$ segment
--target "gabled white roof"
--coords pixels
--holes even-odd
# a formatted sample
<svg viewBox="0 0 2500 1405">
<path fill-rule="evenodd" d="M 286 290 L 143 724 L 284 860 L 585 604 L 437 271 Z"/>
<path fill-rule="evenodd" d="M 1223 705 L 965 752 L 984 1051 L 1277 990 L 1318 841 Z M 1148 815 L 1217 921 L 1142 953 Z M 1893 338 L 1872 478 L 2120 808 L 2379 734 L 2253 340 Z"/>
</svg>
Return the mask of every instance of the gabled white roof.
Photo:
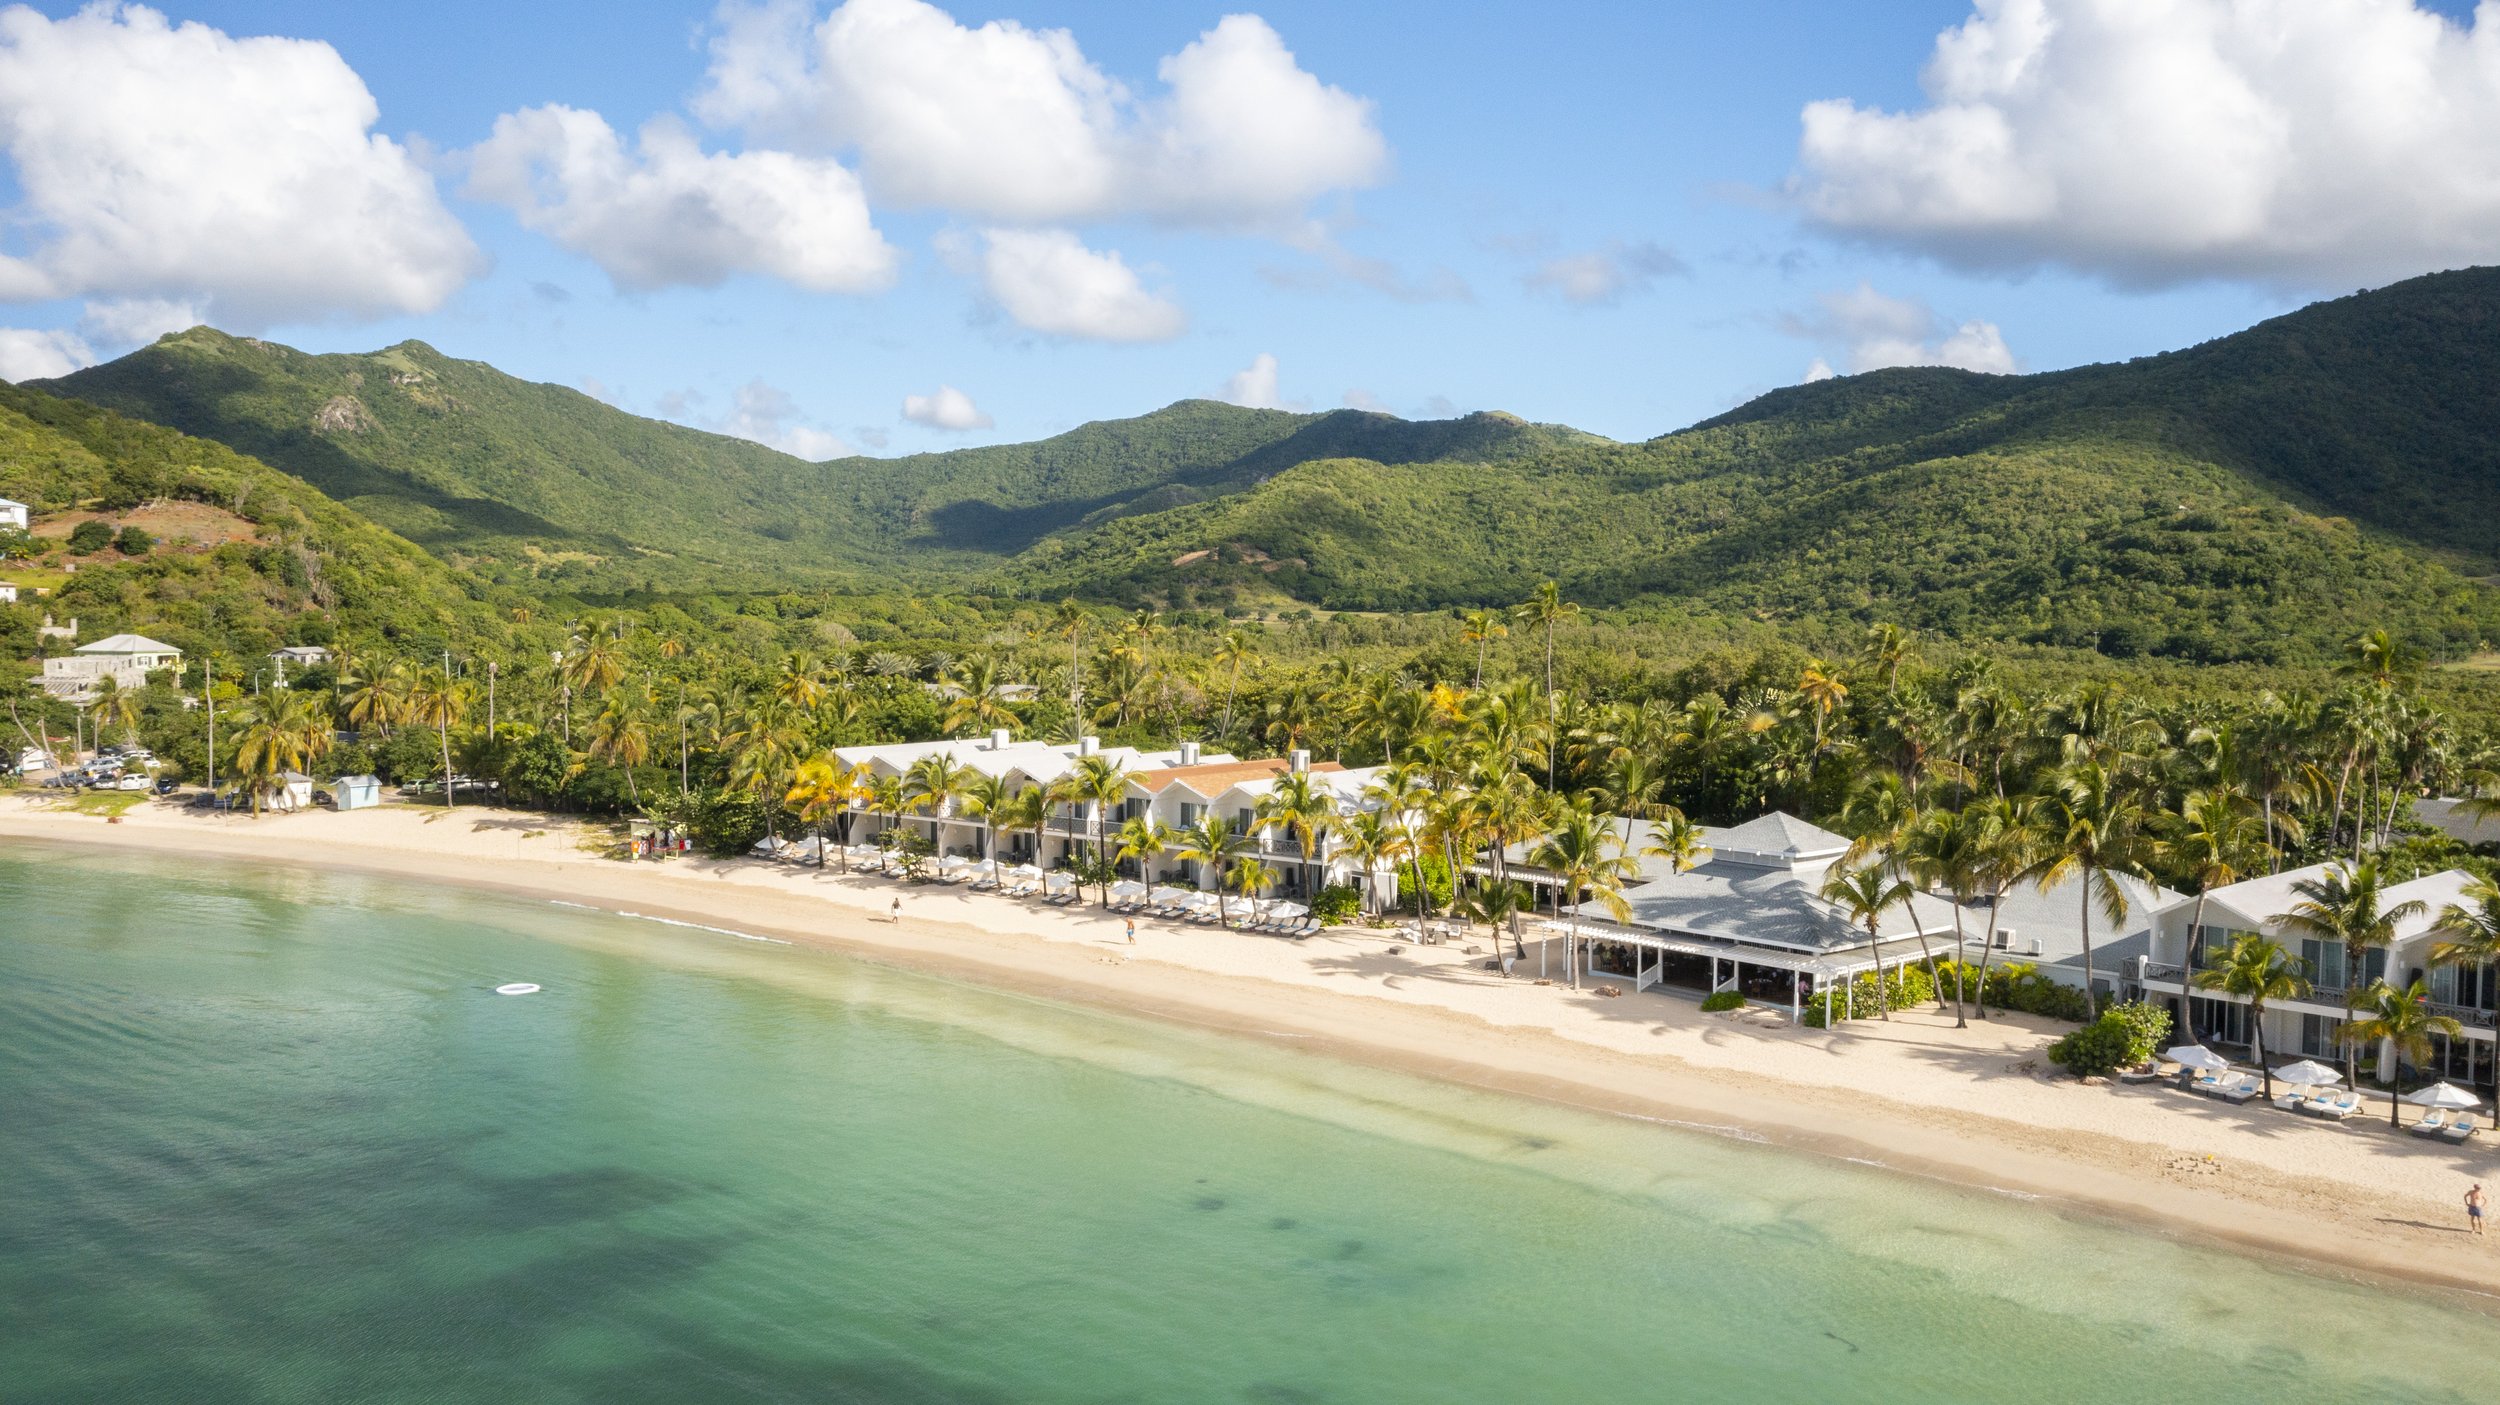
<svg viewBox="0 0 2500 1405">
<path fill-rule="evenodd" d="M 131 633 L 121 633 L 78 647 L 75 652 L 83 654 L 178 654 L 181 652 L 172 646 L 150 638 Z"/>
<path fill-rule="evenodd" d="M 2216 920 L 2212 910 L 2217 906 L 2240 918 L 2249 929 L 2272 929 L 2277 918 L 2291 912 L 2303 899 L 2292 886 L 2299 881 L 2322 879 L 2335 865 L 2320 863 L 2213 889 L 2206 894 L 2209 926 L 2226 925 Z M 2396 938 L 2399 942 L 2435 930 L 2439 915 L 2451 903 L 2463 904 L 2464 889 L 2473 881 L 2472 874 L 2452 869 L 2390 885 L 2381 892 L 2382 910 L 2417 901 L 2424 905 L 2424 911 L 2397 924 Z"/>
</svg>

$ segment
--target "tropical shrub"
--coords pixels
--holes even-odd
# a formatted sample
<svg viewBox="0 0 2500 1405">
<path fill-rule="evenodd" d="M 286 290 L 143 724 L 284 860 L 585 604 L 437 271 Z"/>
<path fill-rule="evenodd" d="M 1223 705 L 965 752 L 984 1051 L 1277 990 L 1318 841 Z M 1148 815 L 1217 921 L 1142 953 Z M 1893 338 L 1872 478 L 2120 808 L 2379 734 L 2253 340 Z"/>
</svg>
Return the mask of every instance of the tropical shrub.
<svg viewBox="0 0 2500 1405">
<path fill-rule="evenodd" d="M 1862 973 L 1843 987 L 1835 986 L 1820 993 L 1805 1006 L 1804 1023 L 1809 1027 L 1824 1027 L 1846 1018 L 1877 1018 L 1885 1005 L 1895 1011 L 1911 1008 L 1933 999 L 1934 987 L 1922 965 L 1907 964 L 1888 969 L 1883 987 L 1887 999 L 1879 1004 L 1877 980 L 1873 971 Z"/>
<path fill-rule="evenodd" d="M 1986 1007 L 2013 1010 L 2081 1023 L 2090 1016 L 2086 998 L 2081 990 L 2044 976 L 2031 963 L 2009 962 L 1990 965 L 1983 984 L 1977 963 L 1961 963 L 1949 959 L 1938 961 L 1937 989 L 1950 993 L 1954 989 L 1957 970 L 1962 978 L 1964 994 Z"/>
<path fill-rule="evenodd" d="M 152 550 L 155 539 L 144 528 L 134 525 L 124 527 L 113 541 L 118 551 L 127 556 L 144 556 Z"/>
<path fill-rule="evenodd" d="M 768 833 L 768 812 L 763 802 L 750 792 L 742 790 L 723 790 L 704 793 L 696 797 L 689 816 L 688 833 L 697 846 L 715 857 L 729 857 L 743 854 Z"/>
<path fill-rule="evenodd" d="M 116 534 L 110 524 L 98 519 L 89 519 L 77 524 L 68 536 L 70 550 L 79 555 L 91 555 L 112 545 Z"/>
<path fill-rule="evenodd" d="M 1310 904 L 1312 915 L 1324 926 L 1335 926 L 1353 920 L 1360 911 L 1360 893 L 1353 885 L 1333 884 L 1321 889 Z"/>
<path fill-rule="evenodd" d="M 1746 1003 L 1745 997 L 1739 992 L 1731 990 L 1712 992 L 1701 1003 L 1701 1009 L 1706 1013 L 1713 1013 L 1742 1008 Z"/>
<path fill-rule="evenodd" d="M 2171 1025 L 2167 1010 L 2140 1003 L 2113 1005 L 2092 1022 L 2058 1040 L 2047 1051 L 2050 1058 L 2079 1077 L 2105 1076 L 2120 1069 L 2138 1066 L 2150 1059 Z"/>
</svg>

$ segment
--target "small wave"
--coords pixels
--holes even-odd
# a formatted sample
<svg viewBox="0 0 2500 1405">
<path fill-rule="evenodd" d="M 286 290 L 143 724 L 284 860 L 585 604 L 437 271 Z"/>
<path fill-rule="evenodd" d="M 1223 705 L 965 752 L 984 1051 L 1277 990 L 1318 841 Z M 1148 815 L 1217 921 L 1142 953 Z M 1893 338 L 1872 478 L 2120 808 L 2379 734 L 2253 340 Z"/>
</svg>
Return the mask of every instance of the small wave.
<svg viewBox="0 0 2500 1405">
<path fill-rule="evenodd" d="M 1886 1163 L 1879 1160 L 1850 1156 L 1842 1156 L 1842 1160 L 1852 1163 L 1887 1170 L 1893 1169 Z"/>
<path fill-rule="evenodd" d="M 1670 1126 L 1701 1132 L 1728 1139 L 1758 1144 L 1769 1144 L 1770 1140 L 1766 1135 L 1749 1128 L 1727 1124 L 1715 1124 L 1629 1113 L 1621 1113 L 1624 1117 L 1654 1124 Z"/>
<path fill-rule="evenodd" d="M 1983 1186 L 1979 1188 L 1992 1193 L 2011 1198 L 2028 1201 L 2039 1201 L 2047 1198 L 2040 1194 L 2009 1188 L 1993 1186 Z"/>
<path fill-rule="evenodd" d="M 676 927 L 713 933 L 765 944 L 792 945 L 790 941 L 712 925 L 628 911 L 618 911 L 616 915 L 628 918 L 653 922 Z"/>
<path fill-rule="evenodd" d="M 589 911 L 602 911 L 592 905 L 565 900 L 548 900 L 551 905 Z"/>
</svg>

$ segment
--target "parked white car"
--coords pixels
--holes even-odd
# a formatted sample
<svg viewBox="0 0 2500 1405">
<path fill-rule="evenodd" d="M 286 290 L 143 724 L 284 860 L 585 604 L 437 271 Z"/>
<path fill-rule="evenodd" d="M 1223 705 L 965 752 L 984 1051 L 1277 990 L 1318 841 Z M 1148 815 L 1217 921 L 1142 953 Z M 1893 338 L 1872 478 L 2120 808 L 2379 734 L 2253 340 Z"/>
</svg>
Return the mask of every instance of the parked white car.
<svg viewBox="0 0 2500 1405">
<path fill-rule="evenodd" d="M 121 775 L 113 782 L 111 788 L 120 791 L 144 791 L 150 789 L 153 783 L 150 777 L 140 772 L 130 772 Z"/>
</svg>

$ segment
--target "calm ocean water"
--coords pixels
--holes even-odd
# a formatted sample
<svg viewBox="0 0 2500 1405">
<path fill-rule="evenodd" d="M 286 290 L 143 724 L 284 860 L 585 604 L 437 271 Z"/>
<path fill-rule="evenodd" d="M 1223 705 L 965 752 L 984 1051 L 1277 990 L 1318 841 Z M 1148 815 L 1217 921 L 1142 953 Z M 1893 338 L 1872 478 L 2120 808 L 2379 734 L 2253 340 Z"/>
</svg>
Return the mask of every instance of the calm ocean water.
<svg viewBox="0 0 2500 1405">
<path fill-rule="evenodd" d="M 2455 1302 L 2307 1276 L 1978 1194 L 1668 1128 L 1570 1113 L 873 968 L 821 952 L 514 900 L 288 870 L 152 863 L 33 847 L 0 858 L 0 1401 L 1514 1402 L 1519 1401 L 2491 1401 L 2500 1326 Z M 507 980 L 542 983 L 538 996 L 494 996 Z"/>
</svg>

